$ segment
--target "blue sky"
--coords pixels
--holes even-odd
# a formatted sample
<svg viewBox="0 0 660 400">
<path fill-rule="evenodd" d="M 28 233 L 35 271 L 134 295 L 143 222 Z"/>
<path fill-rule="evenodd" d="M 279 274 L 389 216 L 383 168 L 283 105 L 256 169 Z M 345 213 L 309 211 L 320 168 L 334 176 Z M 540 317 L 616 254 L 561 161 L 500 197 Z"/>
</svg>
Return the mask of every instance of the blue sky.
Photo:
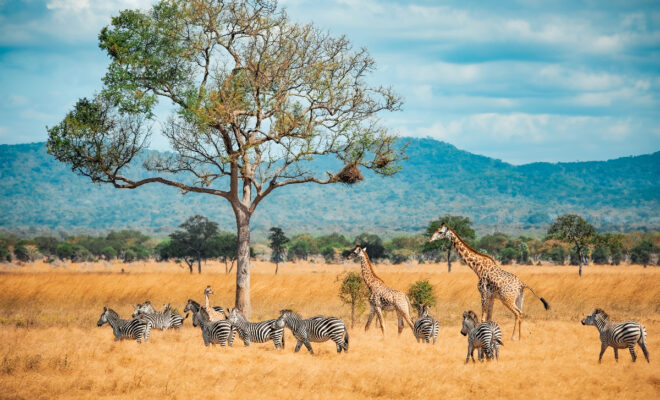
<svg viewBox="0 0 660 400">
<path fill-rule="evenodd" d="M 312 22 L 336 35 L 346 35 L 357 47 L 366 46 L 379 65 L 373 82 L 390 85 L 405 98 L 404 111 L 383 116 L 383 121 L 400 135 L 438 138 L 466 150 L 518 164 L 536 161 L 600 160 L 660 151 L 660 1 L 538 1 L 534 0 L 466 2 L 354 0 L 280 0 L 294 22 Z M 21 143 L 47 140 L 45 127 L 57 124 L 79 97 L 89 96 L 99 89 L 108 60 L 97 46 L 97 34 L 120 9 L 148 7 L 151 1 L 37 0 L 14 1 L 0 0 L 0 143 Z M 150 147 L 166 150 L 168 144 L 155 135 Z"/>
</svg>

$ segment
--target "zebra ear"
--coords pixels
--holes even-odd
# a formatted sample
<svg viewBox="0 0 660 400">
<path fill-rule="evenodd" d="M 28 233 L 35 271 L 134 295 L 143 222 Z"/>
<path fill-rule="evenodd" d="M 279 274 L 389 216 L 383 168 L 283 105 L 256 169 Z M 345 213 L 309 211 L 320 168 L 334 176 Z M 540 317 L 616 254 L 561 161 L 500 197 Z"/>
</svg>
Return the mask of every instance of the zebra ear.
<svg viewBox="0 0 660 400">
<path fill-rule="evenodd" d="M 107 307 L 104 306 L 104 312 L 107 311 Z"/>
</svg>

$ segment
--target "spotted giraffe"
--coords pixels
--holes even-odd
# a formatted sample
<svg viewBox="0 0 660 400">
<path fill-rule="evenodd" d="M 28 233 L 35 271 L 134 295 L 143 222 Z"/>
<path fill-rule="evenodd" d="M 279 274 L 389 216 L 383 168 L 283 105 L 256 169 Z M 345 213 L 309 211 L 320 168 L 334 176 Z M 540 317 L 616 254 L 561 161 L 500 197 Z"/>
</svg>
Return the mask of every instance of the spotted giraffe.
<svg viewBox="0 0 660 400">
<path fill-rule="evenodd" d="M 204 292 L 205 298 L 205 306 L 204 308 L 208 315 L 211 322 L 213 322 L 226 319 L 226 316 L 223 311 L 217 311 L 212 307 L 210 305 L 209 298 L 208 294 L 214 294 L 214 293 L 210 285 L 205 288 Z"/>
<path fill-rule="evenodd" d="M 512 335 L 513 340 L 517 328 L 521 340 L 521 326 L 524 289 L 529 289 L 543 304 L 547 311 L 550 307 L 545 299 L 536 295 L 532 288 L 523 283 L 517 276 L 500 268 L 495 260 L 491 257 L 476 251 L 460 238 L 452 228 L 442 224 L 431 237 L 430 242 L 443 239 L 449 239 L 461 257 L 466 263 L 478 276 L 478 288 L 481 296 L 482 314 L 482 321 L 491 321 L 494 299 L 498 298 L 515 316 L 514 327 Z"/>
<path fill-rule="evenodd" d="M 383 336 L 385 335 L 384 323 L 382 311 L 396 311 L 398 320 L 398 332 L 400 335 L 404 327 L 404 319 L 413 331 L 414 329 L 410 314 L 411 312 L 410 302 L 408 298 L 404 293 L 390 288 L 385 284 L 383 280 L 376 275 L 365 249 L 357 245 L 352 254 L 360 259 L 362 276 L 370 292 L 369 303 L 370 301 L 370 313 L 365 328 L 366 332 L 369 328 L 375 313 L 380 325 Z"/>
</svg>

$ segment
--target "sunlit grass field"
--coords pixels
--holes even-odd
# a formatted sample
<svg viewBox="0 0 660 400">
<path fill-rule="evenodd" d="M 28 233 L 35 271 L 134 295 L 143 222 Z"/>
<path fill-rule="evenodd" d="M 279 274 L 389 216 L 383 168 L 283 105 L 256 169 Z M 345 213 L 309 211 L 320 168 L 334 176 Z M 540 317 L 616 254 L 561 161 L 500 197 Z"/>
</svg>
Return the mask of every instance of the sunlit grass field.
<svg viewBox="0 0 660 400">
<path fill-rule="evenodd" d="M 605 267 L 587 266 L 581 279 L 575 267 L 507 267 L 549 301 L 552 310 L 546 311 L 533 295 L 526 291 L 521 341 L 510 341 L 514 320 L 500 302 L 495 303 L 494 319 L 502 326 L 504 341 L 499 362 L 464 364 L 468 340 L 459 334 L 461 313 L 469 308 L 481 313 L 475 273 L 457 263 L 449 275 L 445 264 L 375 266 L 380 276 L 392 287 L 404 291 L 416 280 L 428 279 L 435 289 L 438 303 L 431 311 L 441 324 L 437 345 L 418 344 L 407 327 L 398 337 L 394 313 L 386 313 L 386 335 L 383 339 L 375 324 L 365 333 L 366 314 L 362 314 L 350 334 L 350 352 L 338 355 L 332 342 L 312 344 L 317 354 L 312 356 L 305 349 L 293 354 L 295 340 L 287 330 L 285 351 L 277 351 L 271 343 L 246 346 L 238 339 L 232 348 L 204 347 L 199 328 L 193 328 L 189 317 L 180 331 L 152 331 L 148 344 L 131 341 L 114 342 L 110 326 L 95 326 L 104 306 L 112 308 L 123 317 L 130 317 L 133 304 L 150 299 L 157 306 L 167 302 L 181 311 L 189 297 L 203 303 L 203 287 L 212 285 L 216 294 L 212 299 L 213 305 L 233 305 L 235 274 L 225 275 L 224 263 L 206 263 L 202 275 L 192 275 L 175 263 L 113 264 L 104 263 L 72 264 L 56 268 L 40 262 L 15 268 L 0 267 L 0 398 L 154 398 L 338 398 L 468 398 L 491 396 L 498 398 L 590 398 L 645 399 L 660 398 L 660 268 L 633 266 Z M 357 263 L 340 266 L 303 263 L 281 265 L 277 276 L 271 263 L 253 262 L 252 283 L 252 321 L 275 318 L 281 308 L 291 308 L 306 316 L 322 314 L 342 317 L 350 326 L 350 309 L 337 298 L 342 274 L 359 270 Z M 615 363 L 612 348 L 608 349 L 601 365 L 597 363 L 600 341 L 595 327 L 580 325 L 580 319 L 597 307 L 605 309 L 614 320 L 638 320 L 647 327 L 651 364 L 647 364 L 638 348 L 638 363 L 632 364 L 628 351 L 620 351 L 620 361 Z"/>
</svg>

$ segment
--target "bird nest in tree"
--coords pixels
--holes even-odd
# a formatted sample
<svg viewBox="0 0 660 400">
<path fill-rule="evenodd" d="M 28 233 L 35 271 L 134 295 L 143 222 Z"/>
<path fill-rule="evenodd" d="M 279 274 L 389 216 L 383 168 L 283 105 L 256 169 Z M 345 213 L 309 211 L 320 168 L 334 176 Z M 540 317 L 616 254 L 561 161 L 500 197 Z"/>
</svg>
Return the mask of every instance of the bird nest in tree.
<svg viewBox="0 0 660 400">
<path fill-rule="evenodd" d="M 358 182 L 363 180 L 364 178 L 356 163 L 348 163 L 343 169 L 333 176 L 333 181 L 348 184 L 354 184 Z"/>
<path fill-rule="evenodd" d="M 393 160 L 391 158 L 384 156 L 380 156 L 374 160 L 374 165 L 378 168 L 383 168 L 390 164 Z"/>
</svg>

